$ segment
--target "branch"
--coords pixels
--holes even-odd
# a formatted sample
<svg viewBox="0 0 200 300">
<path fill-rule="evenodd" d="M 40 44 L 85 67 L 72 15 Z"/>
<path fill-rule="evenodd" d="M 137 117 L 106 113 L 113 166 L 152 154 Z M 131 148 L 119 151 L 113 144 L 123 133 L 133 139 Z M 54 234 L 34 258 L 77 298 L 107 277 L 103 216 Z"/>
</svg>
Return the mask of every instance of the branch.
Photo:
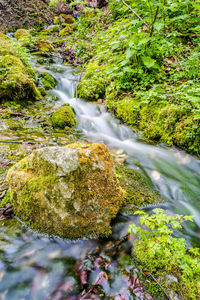
<svg viewBox="0 0 200 300">
<path fill-rule="evenodd" d="M 130 10 L 131 10 L 131 11 L 140 21 L 144 21 L 143 22 L 147 27 L 148 29 L 148 25 L 134 10 L 123 0 L 121 0 L 126 7 Z"/>
<path fill-rule="evenodd" d="M 159 10 L 159 6 L 157 6 L 156 12 L 154 18 L 151 28 L 150 37 L 152 37 L 154 29 L 154 25 L 158 15 Z"/>
<path fill-rule="evenodd" d="M 150 272 L 146 273 L 151 276 L 153 280 L 157 283 L 164 293 L 168 300 L 172 300 L 171 299 L 170 297 L 161 285 L 156 279 Z"/>
</svg>

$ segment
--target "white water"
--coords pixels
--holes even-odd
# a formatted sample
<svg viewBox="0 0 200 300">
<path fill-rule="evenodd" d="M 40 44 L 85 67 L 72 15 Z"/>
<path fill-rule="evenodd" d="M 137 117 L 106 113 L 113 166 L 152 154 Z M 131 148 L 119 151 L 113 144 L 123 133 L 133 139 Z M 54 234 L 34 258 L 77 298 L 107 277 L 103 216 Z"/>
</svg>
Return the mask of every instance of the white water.
<svg viewBox="0 0 200 300">
<path fill-rule="evenodd" d="M 153 146 L 140 141 L 137 135 L 128 127 L 122 124 L 115 118 L 111 114 L 107 112 L 105 106 L 94 103 L 85 102 L 82 100 L 74 98 L 76 79 L 72 74 L 72 68 L 64 67 L 65 72 L 62 74 L 55 74 L 59 81 L 58 87 L 53 91 L 59 98 L 61 103 L 69 103 L 75 109 L 78 122 L 78 128 L 82 130 L 83 134 L 88 141 L 103 142 L 110 148 L 122 149 L 128 157 L 126 162 L 130 168 L 139 167 L 142 171 L 151 181 L 153 185 L 168 201 L 168 209 L 174 212 L 189 215 L 193 215 L 196 226 L 193 230 L 192 234 L 199 237 L 200 219 L 200 161 L 183 151 L 173 148 L 166 148 L 159 146 Z"/>
</svg>

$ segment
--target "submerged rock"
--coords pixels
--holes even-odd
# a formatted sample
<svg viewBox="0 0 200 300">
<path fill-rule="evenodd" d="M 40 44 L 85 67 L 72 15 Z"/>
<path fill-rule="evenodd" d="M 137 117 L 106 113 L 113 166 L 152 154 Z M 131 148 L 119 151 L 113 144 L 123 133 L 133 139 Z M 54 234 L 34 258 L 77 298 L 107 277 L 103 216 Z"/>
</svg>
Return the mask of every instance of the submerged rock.
<svg viewBox="0 0 200 300">
<path fill-rule="evenodd" d="M 11 200 L 14 206 L 14 211 L 17 216 L 23 220 L 26 224 L 39 231 L 57 235 L 68 238 L 78 238 L 83 236 L 96 235 L 108 235 L 110 232 L 110 220 L 115 217 L 124 199 L 124 193 L 120 186 L 116 176 L 112 158 L 108 150 L 104 144 L 84 144 L 76 143 L 63 147 L 49 147 L 40 149 L 35 151 L 29 156 L 22 160 L 9 170 L 7 177 L 10 185 L 10 190 Z"/>
<path fill-rule="evenodd" d="M 73 111 L 70 107 L 69 105 L 63 105 L 62 107 L 57 110 L 57 111 L 53 113 L 52 118 L 52 123 L 53 127 L 57 127 L 63 129 L 66 127 L 72 127 L 76 125 L 76 120 L 75 115 Z"/>
</svg>

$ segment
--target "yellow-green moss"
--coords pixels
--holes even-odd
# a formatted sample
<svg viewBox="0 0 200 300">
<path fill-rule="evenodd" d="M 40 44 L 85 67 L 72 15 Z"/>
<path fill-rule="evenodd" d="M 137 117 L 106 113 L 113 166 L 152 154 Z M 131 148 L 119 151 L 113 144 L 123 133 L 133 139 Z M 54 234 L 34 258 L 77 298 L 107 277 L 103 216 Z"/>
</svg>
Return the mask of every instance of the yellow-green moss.
<svg viewBox="0 0 200 300">
<path fill-rule="evenodd" d="M 29 74 L 28 74 L 27 70 L 21 60 L 15 56 L 11 55 L 7 55 L 3 56 L 0 56 L 0 61 L 1 71 L 0 76 L 1 80 L 0 85 L 0 99 L 2 100 L 6 99 L 21 100 L 39 100 L 41 97 L 40 93 L 36 87 L 33 80 Z"/>
<path fill-rule="evenodd" d="M 67 105 L 63 105 L 62 107 L 55 112 L 53 113 L 52 118 L 52 123 L 53 127 L 57 127 L 63 129 L 66 127 L 72 127 L 76 125 L 76 120 L 75 115 L 72 109 Z"/>
<path fill-rule="evenodd" d="M 60 20 L 59 16 L 55 16 L 57 17 L 54 17 L 54 25 L 60 25 Z"/>
<path fill-rule="evenodd" d="M 23 38 L 31 36 L 30 35 L 30 34 L 27 30 L 23 29 L 18 29 L 15 33 L 15 38 L 19 40 Z"/>
<path fill-rule="evenodd" d="M 72 16 L 68 14 L 61 14 L 60 16 L 60 20 L 62 18 L 64 21 L 64 23 L 71 24 L 75 22 L 75 18 Z"/>
<path fill-rule="evenodd" d="M 44 52 L 54 52 L 55 50 L 51 42 L 47 41 L 38 40 L 35 42 L 35 46 L 40 50 Z"/>
<path fill-rule="evenodd" d="M 60 36 L 66 36 L 70 34 L 72 34 L 73 30 L 73 27 L 70 25 L 68 25 L 62 29 L 59 33 Z"/>
<path fill-rule="evenodd" d="M 56 174 L 58 166 L 56 164 L 52 165 L 51 161 L 44 160 L 42 156 L 37 155 L 37 150 L 30 156 L 24 159 L 10 169 L 7 176 L 10 186 L 11 197 L 15 214 L 33 228 L 43 232 L 55 234 L 62 237 L 75 238 L 92 235 L 108 235 L 110 232 L 110 222 L 111 218 L 115 217 L 124 198 L 124 192 L 120 187 L 115 172 L 111 155 L 105 145 L 101 144 L 80 144 L 75 144 L 69 145 L 65 148 L 70 148 L 76 157 L 73 158 L 76 164 L 76 168 L 65 176 Z M 71 191 L 70 198 L 66 197 L 67 191 Z M 64 188 L 63 195 L 61 192 L 61 188 Z M 60 189 L 55 188 L 58 184 Z M 57 148 L 54 153 L 57 153 Z M 46 151 L 41 149 L 40 151 Z"/>
<path fill-rule="evenodd" d="M 12 55 L 14 54 L 14 50 L 12 46 L 11 41 L 7 36 L 0 32 L 0 55 L 12 54 Z"/>
</svg>

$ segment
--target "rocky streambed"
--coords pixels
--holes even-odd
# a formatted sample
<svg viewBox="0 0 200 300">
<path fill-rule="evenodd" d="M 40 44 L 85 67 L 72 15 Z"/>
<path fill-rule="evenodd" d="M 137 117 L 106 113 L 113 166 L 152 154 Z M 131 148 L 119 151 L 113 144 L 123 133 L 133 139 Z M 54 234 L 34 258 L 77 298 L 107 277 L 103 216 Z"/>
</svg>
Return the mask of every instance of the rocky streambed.
<svg viewBox="0 0 200 300">
<path fill-rule="evenodd" d="M 54 234 L 60 234 L 54 230 L 49 232 L 51 226 L 44 229 L 40 226 L 33 226 L 33 222 L 29 223 L 30 215 L 23 218 L 20 209 L 17 214 L 18 218 L 7 220 L 13 214 L 4 214 L 2 218 L 0 238 L 1 242 L 0 271 L 0 298 L 5 299 L 132 299 L 136 297 L 143 299 L 152 299 L 146 288 L 150 288 L 154 297 L 160 299 L 165 299 L 166 295 L 157 283 L 148 274 L 142 275 L 130 256 L 132 249 L 132 239 L 127 233 L 128 224 L 137 223 L 137 217 L 133 215 L 136 208 L 141 207 L 150 212 L 155 206 L 162 207 L 171 214 L 178 213 L 192 214 L 196 218 L 193 227 L 185 228 L 186 232 L 182 233 L 190 243 L 194 238 L 197 243 L 199 236 L 199 185 L 200 165 L 198 160 L 187 154 L 174 148 L 167 149 L 161 146 L 153 146 L 146 143 L 129 128 L 125 126 L 108 113 L 104 105 L 93 103 L 87 103 L 74 97 L 77 78 L 73 68 L 62 64 L 60 60 L 38 57 L 34 62 L 36 69 L 40 71 L 38 78 L 40 86 L 48 76 L 40 75 L 46 73 L 52 75 L 56 83 L 56 87 L 50 89 L 50 93 L 35 102 L 29 102 L 25 105 L 20 105 L 15 102 L 4 102 L 1 107 L 1 126 L 0 155 L 1 175 L 0 196 L 3 204 L 9 202 L 8 184 L 6 178 L 9 169 L 16 163 L 22 164 L 13 168 L 8 177 L 14 189 L 10 192 L 14 193 L 16 179 L 14 173 L 20 175 L 23 183 L 17 193 L 19 201 L 25 198 L 23 188 L 25 180 L 29 185 L 29 178 L 25 177 L 27 169 L 34 178 L 38 194 L 48 186 L 51 179 L 42 182 L 42 188 L 38 190 L 37 177 L 49 175 L 50 169 L 47 163 L 43 169 L 43 174 L 39 173 L 44 159 L 33 166 L 29 163 L 34 153 L 43 153 L 44 149 L 70 149 L 71 145 L 76 145 L 75 153 L 82 152 L 83 166 L 89 156 L 88 151 L 92 147 L 91 143 L 106 144 L 112 155 L 106 150 L 106 156 L 102 158 L 102 150 L 95 158 L 95 168 L 86 169 L 82 174 L 82 181 L 76 183 L 77 193 L 82 191 L 81 182 L 89 181 L 91 192 L 95 187 L 99 191 L 101 200 L 105 200 L 106 206 L 109 199 L 115 199 L 115 190 L 118 194 L 117 199 L 121 202 L 125 198 L 118 215 L 112 222 L 112 235 L 108 238 L 96 239 L 92 238 L 73 241 L 58 238 Z M 64 126 L 55 126 L 52 121 L 53 113 L 67 103 L 76 114 L 77 123 L 76 127 Z M 63 184 L 53 206 L 54 211 L 61 209 L 63 203 L 58 200 L 65 194 Z M 115 212 L 110 214 L 106 213 L 102 219 L 105 227 L 109 230 L 110 218 L 116 216 L 120 203 Z M 92 227 L 96 228 L 100 214 L 95 211 L 96 207 L 89 205 L 88 209 L 94 211 Z M 42 223 L 42 207 L 37 202 L 35 219 Z M 93 231 L 81 233 L 83 229 L 82 223 L 79 231 L 77 223 L 76 233 L 71 238 L 89 234 Z M 107 171 L 106 178 L 101 166 L 105 164 L 111 164 L 112 174 Z M 53 161 L 57 172 L 60 156 L 57 150 Z M 52 215 L 48 219 L 48 213 L 45 217 L 52 224 L 61 224 Z M 114 178 L 112 191 L 103 187 L 109 186 L 110 176 Z M 39 197 L 30 193 L 29 188 L 29 203 Z M 80 211 L 80 203 L 68 209 Z M 56 190 L 48 189 L 50 199 Z M 92 211 L 85 216 L 85 222 L 89 221 L 87 216 L 92 215 Z M 94 192 L 91 198 L 87 197 L 88 202 L 94 199 Z M 31 173 L 34 169 L 38 169 L 35 175 Z M 33 227 L 43 232 L 32 231 Z M 96 171 L 97 176 L 90 180 Z M 45 232 L 51 233 L 51 236 L 45 235 Z M 118 188 L 120 183 L 123 192 Z M 171 297 L 178 297 L 172 293 Z M 73 159 L 74 165 L 77 159 Z M 72 177 L 76 177 L 74 171 Z M 47 158 L 51 160 L 51 155 Z M 113 166 L 114 159 L 115 171 Z"/>
</svg>

